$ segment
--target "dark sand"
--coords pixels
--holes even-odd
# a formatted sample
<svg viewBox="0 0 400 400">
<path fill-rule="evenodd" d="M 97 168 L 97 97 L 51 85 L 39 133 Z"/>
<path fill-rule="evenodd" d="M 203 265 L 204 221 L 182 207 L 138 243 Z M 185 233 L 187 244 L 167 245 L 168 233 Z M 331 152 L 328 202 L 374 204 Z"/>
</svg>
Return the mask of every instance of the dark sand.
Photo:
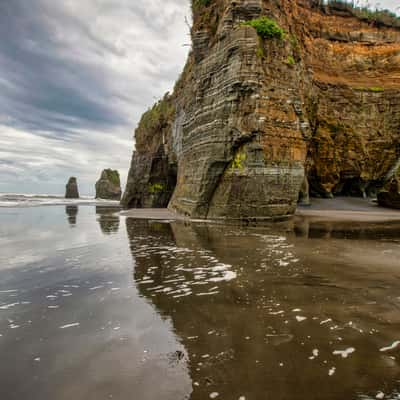
<svg viewBox="0 0 400 400">
<path fill-rule="evenodd" d="M 363 222 L 384 222 L 400 220 L 400 211 L 394 209 L 382 208 L 369 199 L 346 197 L 339 197 L 332 199 L 323 199 L 311 198 L 311 206 L 306 207 L 302 206 L 298 207 L 296 214 L 298 216 L 302 216 L 311 217 L 312 219 Z"/>
<path fill-rule="evenodd" d="M 396 221 L 400 220 L 400 211 L 393 209 L 387 209 L 380 207 L 375 203 L 368 199 L 345 197 L 339 197 L 332 199 L 319 199 L 315 198 L 311 199 L 312 205 L 307 207 L 303 206 L 299 206 L 295 216 L 308 217 L 317 220 L 352 221 L 357 222 L 381 222 Z M 140 219 L 167 220 L 183 220 L 187 218 L 167 209 L 130 209 L 121 213 L 121 215 L 133 218 Z"/>
<path fill-rule="evenodd" d="M 121 215 L 124 216 L 139 219 L 166 220 L 183 220 L 187 218 L 165 208 L 148 208 L 146 209 L 131 209 L 121 212 Z"/>
</svg>

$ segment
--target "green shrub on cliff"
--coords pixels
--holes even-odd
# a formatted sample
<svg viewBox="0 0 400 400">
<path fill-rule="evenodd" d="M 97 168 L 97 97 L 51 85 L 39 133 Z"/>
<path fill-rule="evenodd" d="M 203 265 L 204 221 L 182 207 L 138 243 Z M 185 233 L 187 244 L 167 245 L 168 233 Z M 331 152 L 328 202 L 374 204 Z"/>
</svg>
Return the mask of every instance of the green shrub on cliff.
<svg viewBox="0 0 400 400">
<path fill-rule="evenodd" d="M 141 121 L 141 125 L 145 128 L 150 130 L 155 125 L 162 123 L 164 119 L 168 119 L 170 115 L 174 112 L 174 107 L 169 101 L 169 94 L 166 94 L 163 99 L 154 104 L 153 107 L 146 111 L 143 115 Z"/>
<path fill-rule="evenodd" d="M 289 55 L 291 56 L 288 56 L 286 63 L 289 65 L 295 65 L 296 63 L 296 62 L 293 56 Z"/>
<path fill-rule="evenodd" d="M 156 193 L 161 192 L 165 190 L 165 185 L 162 183 L 154 183 L 149 185 L 149 192 L 153 194 Z"/>
<path fill-rule="evenodd" d="M 374 87 L 354 87 L 354 90 L 372 92 L 380 93 L 378 92 L 384 92 L 385 89 L 382 87 L 376 86 L 372 86 Z"/>
<path fill-rule="evenodd" d="M 243 164 L 246 160 L 246 154 L 242 151 L 238 151 L 235 155 L 232 161 L 231 165 L 231 169 L 234 170 L 242 170 L 244 169 L 244 165 Z"/>
<path fill-rule="evenodd" d="M 206 7 L 210 5 L 212 1 L 213 0 L 192 0 L 192 5 L 195 7 L 202 6 Z"/>
<path fill-rule="evenodd" d="M 174 119 L 175 109 L 172 98 L 167 92 L 162 99 L 156 103 L 142 115 L 141 119 L 135 131 L 136 148 L 139 152 L 152 151 L 159 147 L 163 140 L 163 137 L 166 137 Z"/>
<path fill-rule="evenodd" d="M 382 87 L 375 86 L 373 87 L 369 87 L 368 90 L 372 92 L 384 92 L 384 88 Z"/>
<path fill-rule="evenodd" d="M 336 10 L 345 11 L 354 16 L 366 22 L 379 26 L 381 25 L 400 28 L 400 17 L 394 13 L 389 10 L 385 9 L 381 9 L 377 7 L 374 9 L 368 6 L 360 6 L 358 1 L 351 0 L 315 0 L 322 9 L 326 8 Z"/>
<path fill-rule="evenodd" d="M 258 35 L 264 39 L 277 38 L 281 40 L 285 39 L 285 31 L 281 28 L 277 22 L 263 15 L 262 17 L 248 21 L 243 23 L 243 25 L 253 27 L 257 31 Z"/>
<path fill-rule="evenodd" d="M 107 169 L 106 172 L 110 181 L 111 182 L 115 185 L 119 186 L 120 184 L 120 177 L 118 171 L 116 170 Z"/>
</svg>

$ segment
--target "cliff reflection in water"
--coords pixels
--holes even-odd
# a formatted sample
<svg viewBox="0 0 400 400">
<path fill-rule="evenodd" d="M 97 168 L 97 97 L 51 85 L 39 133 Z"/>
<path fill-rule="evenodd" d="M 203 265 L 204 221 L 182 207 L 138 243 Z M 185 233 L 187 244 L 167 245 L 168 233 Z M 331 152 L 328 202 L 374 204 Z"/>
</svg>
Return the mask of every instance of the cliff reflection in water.
<svg viewBox="0 0 400 400">
<path fill-rule="evenodd" d="M 67 215 L 67 219 L 69 223 L 71 226 L 72 227 L 76 225 L 78 212 L 78 206 L 76 205 L 68 205 L 65 207 L 65 211 Z"/>
<path fill-rule="evenodd" d="M 242 396 L 247 399 L 335 399 L 374 398 L 380 390 L 389 398 L 395 398 L 399 389 L 400 368 L 395 347 L 387 350 L 399 337 L 400 326 L 399 237 L 400 227 L 396 225 L 383 226 L 312 223 L 308 219 L 257 228 L 242 228 L 219 225 L 150 222 L 127 219 L 127 231 L 135 264 L 134 279 L 141 294 L 152 302 L 162 316 L 171 318 L 177 334 L 188 351 L 194 390 L 191 399 L 204 399 L 217 392 L 222 399 L 238 399 Z"/>
<path fill-rule="evenodd" d="M 120 218 L 118 214 L 119 209 L 115 207 L 96 206 L 96 210 L 97 220 L 99 223 L 101 231 L 105 234 L 108 235 L 118 232 L 120 224 Z"/>
</svg>

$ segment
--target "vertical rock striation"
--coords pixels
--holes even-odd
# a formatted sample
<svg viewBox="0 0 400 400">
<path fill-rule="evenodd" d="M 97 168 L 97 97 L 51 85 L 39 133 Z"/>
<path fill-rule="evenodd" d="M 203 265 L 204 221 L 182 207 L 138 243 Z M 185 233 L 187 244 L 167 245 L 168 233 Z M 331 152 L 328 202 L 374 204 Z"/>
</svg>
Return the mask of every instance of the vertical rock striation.
<svg viewBox="0 0 400 400">
<path fill-rule="evenodd" d="M 169 207 L 187 216 L 203 218 L 265 218 L 286 216 L 294 213 L 299 195 L 306 200 L 308 187 L 313 195 L 330 196 L 337 193 L 364 195 L 373 192 L 382 185 L 385 176 L 400 156 L 400 30 L 394 27 L 364 21 L 346 7 L 324 6 L 315 0 L 212 0 L 193 2 L 192 52 L 172 95 L 167 95 L 144 115 L 135 133 L 136 147 L 122 204 L 128 207 Z M 246 23 L 266 16 L 285 32 L 284 36 L 264 35 Z"/>
</svg>

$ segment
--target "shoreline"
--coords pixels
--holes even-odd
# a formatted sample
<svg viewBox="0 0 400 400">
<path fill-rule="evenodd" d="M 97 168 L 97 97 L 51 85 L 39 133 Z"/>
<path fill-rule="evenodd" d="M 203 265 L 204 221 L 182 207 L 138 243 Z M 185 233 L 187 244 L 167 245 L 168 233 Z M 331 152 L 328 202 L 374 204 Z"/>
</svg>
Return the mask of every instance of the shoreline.
<svg viewBox="0 0 400 400">
<path fill-rule="evenodd" d="M 400 221 L 400 210 L 385 208 L 381 207 L 369 200 L 359 198 L 345 197 L 339 197 L 332 199 L 321 199 L 313 198 L 310 206 L 299 206 L 293 216 L 287 218 L 296 217 L 304 217 L 312 219 L 316 221 L 366 222 L 383 222 Z M 214 220 L 207 220 L 192 219 L 178 214 L 166 208 L 154 208 L 152 209 L 133 209 L 121 211 L 120 215 L 129 218 L 142 219 L 182 221 L 188 221 L 195 222 L 199 221 L 208 222 L 213 222 Z M 273 220 L 264 219 L 258 222 L 272 222 Z M 216 222 L 220 222 L 228 221 L 232 222 L 232 220 L 215 220 Z"/>
<path fill-rule="evenodd" d="M 302 217 L 308 217 L 314 220 L 341 221 L 342 222 L 381 222 L 400 221 L 400 210 L 381 207 L 369 199 L 356 198 L 352 197 L 339 197 L 331 199 L 323 199 L 311 198 L 311 206 L 298 206 L 295 216 Z"/>
</svg>

